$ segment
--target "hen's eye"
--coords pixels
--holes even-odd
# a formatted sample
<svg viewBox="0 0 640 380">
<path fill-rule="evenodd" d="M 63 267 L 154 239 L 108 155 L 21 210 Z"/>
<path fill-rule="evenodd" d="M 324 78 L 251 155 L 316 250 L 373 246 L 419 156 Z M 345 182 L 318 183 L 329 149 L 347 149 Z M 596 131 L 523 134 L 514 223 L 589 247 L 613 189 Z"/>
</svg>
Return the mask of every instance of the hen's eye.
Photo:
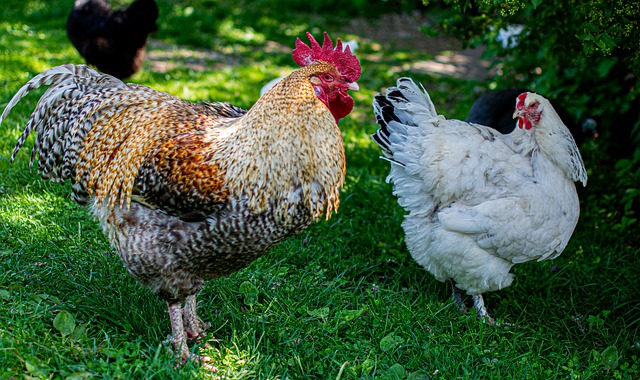
<svg viewBox="0 0 640 380">
<path fill-rule="evenodd" d="M 325 81 L 330 82 L 334 80 L 333 76 L 329 74 L 325 74 L 324 77 Z"/>
</svg>

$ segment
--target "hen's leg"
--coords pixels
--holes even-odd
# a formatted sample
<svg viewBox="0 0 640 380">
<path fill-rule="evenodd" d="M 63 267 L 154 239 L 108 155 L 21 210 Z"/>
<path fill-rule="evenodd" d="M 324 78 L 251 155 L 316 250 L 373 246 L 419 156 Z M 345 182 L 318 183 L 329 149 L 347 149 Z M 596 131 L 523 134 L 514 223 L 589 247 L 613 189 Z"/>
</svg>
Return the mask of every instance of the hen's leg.
<svg viewBox="0 0 640 380">
<path fill-rule="evenodd" d="M 186 342 L 183 321 L 183 311 L 180 302 L 168 305 L 172 334 L 172 344 L 175 354 L 181 361 L 183 365 L 190 355 Z"/>
<path fill-rule="evenodd" d="M 204 322 L 198 317 L 196 309 L 197 304 L 196 299 L 196 295 L 191 295 L 186 298 L 185 305 L 182 310 L 184 327 L 186 339 L 198 339 L 204 337 L 204 331 L 210 327 L 210 325 Z"/>
<path fill-rule="evenodd" d="M 485 306 L 484 301 L 482 294 L 472 295 L 474 306 L 477 311 L 477 318 L 491 325 L 495 324 L 495 320 L 489 315 Z"/>
<path fill-rule="evenodd" d="M 455 282 L 454 281 L 450 279 L 450 283 L 452 287 L 452 296 L 455 302 L 458 307 L 459 312 L 467 314 L 468 310 L 468 309 L 464 302 L 460 289 L 455 286 Z"/>
</svg>

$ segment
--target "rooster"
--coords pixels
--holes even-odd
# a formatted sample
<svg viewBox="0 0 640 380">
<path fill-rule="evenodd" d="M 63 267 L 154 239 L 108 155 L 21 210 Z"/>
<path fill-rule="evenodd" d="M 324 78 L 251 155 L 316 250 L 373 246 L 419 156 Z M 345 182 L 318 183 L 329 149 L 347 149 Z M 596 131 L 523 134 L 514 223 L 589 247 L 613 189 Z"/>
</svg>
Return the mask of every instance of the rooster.
<svg viewBox="0 0 640 380">
<path fill-rule="evenodd" d="M 207 280 L 228 275 L 243 268 L 284 239 L 300 231 L 324 215 L 328 219 L 339 206 L 339 193 L 345 177 L 345 159 L 343 141 L 337 123 L 351 112 L 354 102 L 347 90 L 357 90 L 361 69 L 358 59 L 337 39 L 336 48 L 326 32 L 322 46 L 307 32 L 311 47 L 298 38 L 292 56 L 301 67 L 280 82 L 246 111 L 226 103 L 191 103 L 138 84 L 126 84 L 110 75 L 102 75 L 87 66 L 62 65 L 48 70 L 34 77 L 15 94 L 0 117 L 0 124 L 21 98 L 42 85 L 51 85 L 39 101 L 14 149 L 12 161 L 32 130 L 37 134 L 31 160 L 38 154 L 38 170 L 43 178 L 57 182 L 72 181 L 73 199 L 91 210 L 131 275 L 150 288 L 168 304 L 174 352 L 183 362 L 191 356 L 185 340 L 201 336 L 206 326 L 196 313 L 196 297 Z"/>
<path fill-rule="evenodd" d="M 124 9 L 112 10 L 108 2 L 104 0 L 76 0 L 67 21 L 67 34 L 71 42 L 88 64 L 94 65 L 101 71 L 121 79 L 129 77 L 140 70 L 144 59 L 148 35 L 157 31 L 157 20 L 159 12 L 155 0 L 136 0 Z"/>
<path fill-rule="evenodd" d="M 398 202 L 407 212 L 403 224 L 407 246 L 413 258 L 440 281 L 451 280 L 454 299 L 461 311 L 466 310 L 460 290 L 471 295 L 479 318 L 494 323 L 484 304 L 483 293 L 504 288 L 511 284 L 514 276 L 508 272 L 514 264 L 535 260 L 554 259 L 564 250 L 578 221 L 579 203 L 574 181 L 581 181 L 586 187 L 587 175 L 577 145 L 548 100 L 534 93 L 523 93 L 514 100 L 518 128 L 508 135 L 504 135 L 491 128 L 456 120 L 448 120 L 438 115 L 427 92 L 420 88 L 409 78 L 400 78 L 397 85 L 374 97 L 374 111 L 380 128 L 371 137 L 382 148 L 385 158 L 392 163 L 388 181 L 393 182 Z"/>
</svg>

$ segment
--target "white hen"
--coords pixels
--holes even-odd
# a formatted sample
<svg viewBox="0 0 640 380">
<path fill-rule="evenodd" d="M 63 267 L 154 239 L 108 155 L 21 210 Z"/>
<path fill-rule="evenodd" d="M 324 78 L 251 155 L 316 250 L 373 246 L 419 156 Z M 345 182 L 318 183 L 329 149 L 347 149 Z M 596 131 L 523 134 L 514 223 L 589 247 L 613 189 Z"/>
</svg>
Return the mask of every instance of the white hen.
<svg viewBox="0 0 640 380">
<path fill-rule="evenodd" d="M 466 310 L 459 290 L 472 295 L 479 318 L 493 322 L 484 305 L 482 293 L 501 289 L 510 285 L 514 276 L 508 272 L 514 264 L 535 260 L 554 259 L 565 249 L 579 218 L 579 201 L 573 181 L 587 182 L 587 174 L 578 149 L 569 131 L 562 122 L 548 100 L 534 93 L 523 93 L 514 101 L 518 126 L 511 134 L 503 135 L 491 128 L 456 120 L 448 120 L 437 114 L 429 95 L 409 78 L 400 78 L 396 87 L 387 89 L 385 94 L 376 95 L 373 103 L 379 129 L 372 137 L 382 148 L 385 156 L 391 163 L 391 171 L 387 180 L 393 183 L 398 202 L 408 212 L 403 223 L 407 246 L 413 258 L 440 281 L 452 280 L 454 298 L 461 310 Z"/>
</svg>

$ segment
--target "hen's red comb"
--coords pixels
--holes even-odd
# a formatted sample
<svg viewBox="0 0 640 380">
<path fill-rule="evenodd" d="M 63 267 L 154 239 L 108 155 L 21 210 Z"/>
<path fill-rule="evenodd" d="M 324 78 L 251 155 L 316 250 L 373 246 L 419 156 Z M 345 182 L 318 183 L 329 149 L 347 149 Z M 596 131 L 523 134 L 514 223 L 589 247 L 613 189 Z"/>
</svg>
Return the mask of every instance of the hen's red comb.
<svg viewBox="0 0 640 380">
<path fill-rule="evenodd" d="M 335 49 L 331 40 L 327 32 L 324 33 L 324 39 L 322 47 L 308 31 L 306 34 L 310 41 L 311 47 L 310 47 L 297 38 L 295 45 L 296 47 L 292 53 L 294 61 L 301 66 L 307 66 L 315 62 L 320 60 L 334 65 L 340 74 L 344 77 L 347 82 L 356 82 L 360 76 L 361 72 L 361 68 L 358 59 L 351 52 L 349 47 L 344 48 L 340 39 L 338 39 Z"/>
<path fill-rule="evenodd" d="M 525 103 L 525 100 L 527 96 L 527 93 L 521 93 L 517 98 L 517 103 L 516 107 L 519 109 L 523 108 Z"/>
</svg>

